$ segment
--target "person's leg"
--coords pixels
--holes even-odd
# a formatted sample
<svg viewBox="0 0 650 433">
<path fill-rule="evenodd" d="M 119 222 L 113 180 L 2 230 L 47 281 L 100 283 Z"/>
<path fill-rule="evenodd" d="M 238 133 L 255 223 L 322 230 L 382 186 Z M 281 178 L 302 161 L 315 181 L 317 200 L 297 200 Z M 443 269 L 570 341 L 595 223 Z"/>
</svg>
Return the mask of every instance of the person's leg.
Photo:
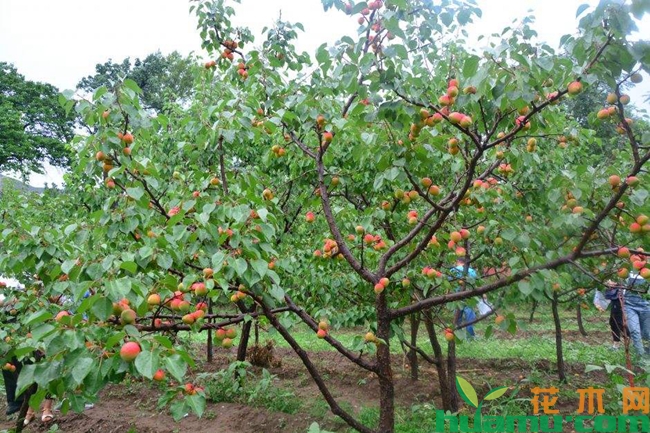
<svg viewBox="0 0 650 433">
<path fill-rule="evenodd" d="M 467 305 L 464 309 L 464 322 L 462 323 L 472 322 L 476 320 L 476 315 L 472 308 L 468 306 Z M 473 325 L 470 325 L 466 327 L 468 335 L 471 337 L 475 337 L 475 333 Z"/>
<path fill-rule="evenodd" d="M 650 354 L 650 306 L 647 302 L 643 301 L 644 304 L 639 312 L 640 329 L 641 331 L 642 343 L 644 346 L 644 352 L 646 355 Z"/>
<path fill-rule="evenodd" d="M 616 343 L 620 342 L 621 336 L 621 327 L 619 326 L 619 322 L 616 317 L 614 313 L 612 312 L 609 319 L 609 323 L 612 335 L 612 340 Z"/>
<path fill-rule="evenodd" d="M 630 334 L 630 338 L 636 350 L 639 355 L 643 355 L 644 351 L 641 334 L 640 322 L 638 312 L 636 308 L 636 302 L 631 299 L 626 299 L 625 306 L 625 310 L 628 328 Z"/>
<path fill-rule="evenodd" d="M 46 398 L 44 401 L 43 405 L 42 416 L 41 421 L 45 422 L 53 421 L 54 417 L 52 409 L 54 400 L 50 398 Z"/>
<path fill-rule="evenodd" d="M 463 316 L 464 312 L 464 309 L 462 308 L 457 310 L 456 309 L 455 315 L 456 317 L 455 326 L 458 327 L 464 322 Z"/>
<path fill-rule="evenodd" d="M 29 424 L 33 421 L 35 417 L 35 413 L 34 409 L 30 406 L 27 411 L 26 415 L 25 416 L 24 422 L 23 422 L 25 426 Z"/>
<path fill-rule="evenodd" d="M 6 415 L 11 415 L 19 411 L 22 405 L 23 400 L 23 396 L 16 397 L 15 393 L 17 388 L 17 382 L 20 371 L 22 367 L 21 363 L 14 357 L 11 362 L 16 368 L 16 372 L 11 372 L 3 370 L 2 373 L 4 381 L 7 400 L 7 406 Z"/>
<path fill-rule="evenodd" d="M 610 313 L 609 323 L 612 335 L 613 343 L 611 347 L 614 350 L 618 350 L 622 335 L 622 327 L 620 323 L 613 310 L 611 314 Z"/>
</svg>

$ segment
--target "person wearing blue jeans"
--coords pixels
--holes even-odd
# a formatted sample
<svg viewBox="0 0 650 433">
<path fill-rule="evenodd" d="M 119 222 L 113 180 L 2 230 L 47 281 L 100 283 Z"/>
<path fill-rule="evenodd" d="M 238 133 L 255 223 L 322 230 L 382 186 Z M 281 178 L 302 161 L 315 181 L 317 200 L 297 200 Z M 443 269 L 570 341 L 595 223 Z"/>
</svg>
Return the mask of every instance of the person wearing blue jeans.
<svg viewBox="0 0 650 433">
<path fill-rule="evenodd" d="M 468 282 L 473 283 L 477 277 L 476 271 L 470 267 L 467 261 L 464 257 L 459 257 L 456 262 L 456 266 L 451 269 L 451 273 L 456 281 L 457 279 L 460 284 L 455 290 L 457 292 L 461 291 L 461 286 L 464 286 Z M 471 307 L 464 305 L 461 309 L 456 312 L 456 318 L 455 325 L 458 327 L 466 323 L 470 323 L 476 320 L 476 315 L 474 311 Z M 475 333 L 473 325 L 467 325 L 465 328 L 469 337 L 474 339 Z"/>
<path fill-rule="evenodd" d="M 644 347 L 644 340 L 650 341 L 650 303 L 641 296 L 647 289 L 646 281 L 637 274 L 630 274 L 627 283 L 628 288 L 624 295 L 624 302 L 627 325 L 632 343 L 638 355 L 643 356 L 650 355 L 650 347 Z"/>
<path fill-rule="evenodd" d="M 477 316 L 472 308 L 468 306 L 464 306 L 460 311 L 457 322 L 456 321 L 456 326 L 460 326 L 466 323 L 470 323 L 476 320 Z M 475 333 L 473 325 L 469 325 L 465 328 L 470 339 L 475 337 Z"/>
</svg>

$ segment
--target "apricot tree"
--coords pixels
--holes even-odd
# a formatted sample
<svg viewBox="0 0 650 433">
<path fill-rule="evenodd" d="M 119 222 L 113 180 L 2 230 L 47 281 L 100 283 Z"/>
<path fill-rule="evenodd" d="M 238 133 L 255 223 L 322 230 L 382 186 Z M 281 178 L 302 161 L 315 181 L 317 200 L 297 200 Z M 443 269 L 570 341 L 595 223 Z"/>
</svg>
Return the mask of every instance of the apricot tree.
<svg viewBox="0 0 650 433">
<path fill-rule="evenodd" d="M 444 328 L 451 360 L 458 328 L 448 315 L 431 312 L 452 309 L 474 297 L 515 288 L 523 296 L 552 296 L 554 287 L 571 284 L 573 274 L 601 267 L 601 276 L 621 267 L 619 247 L 628 246 L 637 268 L 645 270 L 648 193 L 643 181 L 650 152 L 641 122 L 632 120 L 625 91 L 650 65 L 646 43 L 626 40 L 644 10 L 641 2 L 580 8 L 580 35 L 562 38 L 562 54 L 536 41 L 529 19 L 493 38 L 484 51 L 471 50 L 464 28 L 482 13 L 471 3 L 390 0 L 365 2 L 322 1 L 326 10 L 334 7 L 359 23 L 359 33 L 318 49 L 314 62 L 293 47 L 301 26 L 281 21 L 265 31 L 265 40 L 256 48 L 251 31 L 232 26 L 233 9 L 225 0 L 192 1 L 201 32 L 202 46 L 214 59 L 196 67 L 193 100 L 152 117 L 141 105 L 141 89 L 128 79 L 111 90 L 100 86 L 88 100 L 67 101 L 97 133 L 76 139 L 76 178 L 71 180 L 72 202 L 81 205 L 65 221 L 37 226 L 12 218 L 2 220 L 0 268 L 4 274 L 33 277 L 14 303 L 16 323 L 0 331 L 9 352 L 22 358 L 41 348 L 44 360 L 25 367 L 19 384 L 23 391 L 34 381 L 40 387 L 30 402 L 35 405 L 48 391 L 64 399 L 65 407 L 79 408 L 105 384 L 135 373 L 159 381 L 166 370 L 174 380 L 164 400 L 179 417 L 190 407 L 200 414 L 204 408 L 203 392 L 182 379 L 193 361 L 174 337 L 178 331 L 212 330 L 226 348 L 233 344 L 234 326 L 264 316 L 299 356 L 333 412 L 358 431 L 394 432 L 395 391 L 390 347 L 406 319 L 422 317 L 431 342 L 445 409 L 456 410 L 454 362 L 445 364 L 437 333 Z M 350 362 L 378 376 L 380 415 L 379 426 L 366 426 L 337 402 L 308 352 L 292 335 L 292 325 L 302 321 Z M 610 87 L 612 95 L 593 108 L 590 122 L 613 122 L 621 134 L 606 141 L 572 117 L 562 101 L 579 97 L 584 86 Z M 370 329 L 349 348 L 338 341 L 328 319 L 338 317 L 341 322 L 367 319 Z M 465 257 L 472 268 L 498 270 L 487 280 L 474 280 L 450 271 L 456 257 Z M 512 327 L 514 318 L 498 315 L 499 326 Z M 244 326 L 241 348 L 245 351 L 250 326 Z M 429 356 L 411 340 L 411 350 Z M 354 317 L 335 311 L 350 307 Z"/>
</svg>

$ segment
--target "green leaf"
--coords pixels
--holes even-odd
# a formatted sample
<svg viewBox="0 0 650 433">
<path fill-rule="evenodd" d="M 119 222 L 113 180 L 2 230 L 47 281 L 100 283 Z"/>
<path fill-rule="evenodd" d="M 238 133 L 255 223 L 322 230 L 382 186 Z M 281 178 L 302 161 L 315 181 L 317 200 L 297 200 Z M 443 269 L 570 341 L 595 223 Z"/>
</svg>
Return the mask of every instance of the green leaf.
<svg viewBox="0 0 650 433">
<path fill-rule="evenodd" d="M 90 265 L 85 269 L 85 272 L 88 276 L 90 278 L 93 280 L 98 280 L 102 276 L 104 272 L 103 267 L 100 263 L 94 263 Z"/>
<path fill-rule="evenodd" d="M 519 291 L 520 291 L 522 295 L 526 296 L 532 293 L 534 289 L 534 285 L 533 287 L 529 282 L 521 280 L 518 284 Z"/>
<path fill-rule="evenodd" d="M 639 206 L 643 206 L 648 196 L 648 191 L 644 189 L 636 189 L 638 190 L 634 190 L 630 196 L 631 201 L 636 205 Z"/>
<path fill-rule="evenodd" d="M 105 344 L 104 345 L 105 350 L 109 350 L 122 340 L 124 339 L 125 333 L 123 332 L 118 332 L 107 339 Z"/>
<path fill-rule="evenodd" d="M 154 356 L 151 351 L 142 351 L 136 358 L 134 363 L 137 371 L 143 376 L 151 380 L 153 376 L 158 369 L 158 355 Z"/>
<path fill-rule="evenodd" d="M 186 410 L 186 405 L 185 401 L 181 401 L 177 400 L 173 402 L 172 402 L 170 406 L 170 411 L 175 422 L 176 421 L 180 421 L 185 415 L 187 411 Z"/>
<path fill-rule="evenodd" d="M 36 348 L 28 346 L 25 346 L 15 349 L 13 353 L 15 357 L 19 358 L 25 355 L 32 353 Z"/>
<path fill-rule="evenodd" d="M 31 314 L 26 320 L 23 325 L 29 326 L 45 321 L 52 317 L 52 314 L 45 310 L 41 310 Z"/>
<path fill-rule="evenodd" d="M 603 367 L 595 365 L 587 365 L 585 368 L 585 373 L 588 373 L 594 371 L 599 371 L 603 370 Z"/>
<path fill-rule="evenodd" d="M 154 339 L 164 347 L 168 349 L 172 349 L 173 348 L 173 344 L 172 342 L 168 337 L 159 335 L 154 337 Z"/>
<path fill-rule="evenodd" d="M 471 22 L 471 12 L 467 9 L 463 9 L 458 13 L 457 18 L 458 21 L 461 26 L 465 26 L 470 20 Z"/>
<path fill-rule="evenodd" d="M 388 181 L 393 181 L 398 177 L 400 173 L 400 169 L 396 167 L 393 167 L 386 171 L 384 175 L 385 179 L 390 180 Z"/>
<path fill-rule="evenodd" d="M 284 290 L 280 287 L 276 285 L 273 285 L 270 290 L 269 292 L 271 296 L 275 299 L 279 301 L 283 301 L 285 294 Z"/>
<path fill-rule="evenodd" d="M 265 276 L 268 270 L 268 264 L 266 261 L 259 259 L 255 260 L 250 261 L 251 266 L 260 276 L 262 278 Z"/>
<path fill-rule="evenodd" d="M 220 271 L 223 265 L 225 258 L 226 257 L 224 253 L 220 251 L 219 251 L 213 255 L 211 260 L 212 266 L 212 268 L 215 273 Z"/>
<path fill-rule="evenodd" d="M 463 66 L 463 76 L 467 77 L 471 77 L 477 72 L 480 58 L 476 56 L 471 56 L 466 59 Z"/>
<path fill-rule="evenodd" d="M 42 324 L 32 330 L 32 338 L 37 341 L 38 341 L 52 332 L 57 328 L 50 324 Z"/>
<path fill-rule="evenodd" d="M 545 70 L 550 72 L 554 67 L 553 59 L 550 57 L 541 57 L 537 59 L 537 64 L 542 68 Z"/>
<path fill-rule="evenodd" d="M 453 21 L 453 17 L 450 13 L 446 12 L 445 12 L 441 14 L 440 13 L 439 17 L 444 25 L 448 27 L 449 26 L 451 25 Z"/>
<path fill-rule="evenodd" d="M 641 20 L 644 14 L 650 12 L 650 1 L 646 0 L 633 0 L 630 8 L 632 13 L 637 20 Z"/>
<path fill-rule="evenodd" d="M 61 271 L 65 274 L 69 274 L 73 267 L 75 266 L 76 260 L 65 260 L 61 265 Z"/>
<path fill-rule="evenodd" d="M 502 232 L 501 235 L 502 238 L 507 241 L 513 241 L 517 236 L 517 232 L 513 229 L 509 228 Z"/>
<path fill-rule="evenodd" d="M 471 384 L 466 380 L 459 376 L 456 376 L 456 383 L 459 394 L 464 401 L 468 404 L 475 408 L 479 407 L 478 406 L 478 401 L 477 394 L 475 390 Z"/>
<path fill-rule="evenodd" d="M 581 4 L 577 9 L 576 14 L 576 18 L 580 16 L 585 10 L 589 8 L 589 4 Z"/>
<path fill-rule="evenodd" d="M 122 269 L 126 270 L 132 274 L 135 274 L 137 270 L 138 265 L 134 262 L 124 262 L 120 265 L 120 269 Z"/>
<path fill-rule="evenodd" d="M 91 312 L 100 320 L 105 321 L 111 316 L 112 312 L 112 302 L 106 297 L 102 296 L 93 304 L 91 308 Z"/>
<path fill-rule="evenodd" d="M 16 391 L 16 395 L 20 395 L 23 392 L 30 386 L 34 383 L 34 374 L 36 366 L 35 364 L 31 364 L 23 366 L 18 377 L 17 387 Z"/>
<path fill-rule="evenodd" d="M 233 262 L 232 267 L 234 269 L 238 276 L 243 276 L 248 266 L 246 260 L 242 258 L 238 258 Z"/>
<path fill-rule="evenodd" d="M 139 186 L 140 187 L 132 188 L 126 188 L 126 191 L 129 196 L 136 200 L 138 200 L 144 195 L 144 191 L 143 187 Z"/>
<path fill-rule="evenodd" d="M 157 263 L 161 268 L 166 270 L 171 268 L 173 264 L 173 260 L 171 256 L 167 254 L 161 254 L 157 256 L 157 260 L 156 261 Z"/>
<path fill-rule="evenodd" d="M 86 377 L 90 372 L 93 369 L 94 363 L 93 359 L 88 357 L 82 357 L 82 358 L 75 360 L 74 366 L 72 369 L 71 374 L 72 378 L 76 385 L 81 384 Z"/>
<path fill-rule="evenodd" d="M 200 418 L 204 412 L 206 405 L 206 401 L 204 397 L 197 394 L 187 396 L 186 400 L 189 406 L 194 412 Z"/>
<path fill-rule="evenodd" d="M 170 373 L 177 381 L 182 382 L 185 375 L 187 369 L 187 365 L 184 361 L 180 355 L 176 354 L 165 359 L 165 364 L 166 368 Z"/>
<path fill-rule="evenodd" d="M 483 399 L 484 401 L 488 401 L 497 399 L 504 395 L 507 391 L 510 388 L 506 387 L 498 387 L 500 388 L 495 388 L 490 390 Z"/>
<path fill-rule="evenodd" d="M 126 78 L 123 83 L 125 87 L 129 88 L 137 94 L 139 94 L 143 92 L 134 80 Z"/>
</svg>

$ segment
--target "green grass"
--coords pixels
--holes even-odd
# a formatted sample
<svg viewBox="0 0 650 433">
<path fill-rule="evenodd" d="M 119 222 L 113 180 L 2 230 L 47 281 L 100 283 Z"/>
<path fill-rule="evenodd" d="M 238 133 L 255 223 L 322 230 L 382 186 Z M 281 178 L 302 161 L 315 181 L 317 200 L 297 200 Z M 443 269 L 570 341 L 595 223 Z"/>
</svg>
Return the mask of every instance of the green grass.
<svg viewBox="0 0 650 433">
<path fill-rule="evenodd" d="M 398 408 L 396 411 L 396 420 L 395 433 L 411 433 L 434 432 L 436 426 L 435 419 L 436 409 L 433 404 L 424 404 L 420 405 L 414 405 L 409 408 Z M 376 408 L 363 408 L 359 414 L 358 418 L 364 425 L 376 427 L 379 420 L 379 410 Z M 351 433 L 355 430 L 348 430 Z"/>
<path fill-rule="evenodd" d="M 236 402 L 260 407 L 264 407 L 273 412 L 280 412 L 294 414 L 301 408 L 301 402 L 292 391 L 278 385 L 277 377 L 264 370 L 261 375 L 256 375 L 249 370 L 250 364 L 246 363 L 233 363 L 228 369 L 213 373 L 203 373 L 198 375 L 196 382 L 204 386 L 208 400 L 215 402 Z"/>
<path fill-rule="evenodd" d="M 457 345 L 457 356 L 465 358 L 485 358 L 485 354 L 489 353 L 491 358 L 501 359 L 508 358 L 517 358 L 528 362 L 555 358 L 555 347 L 554 326 L 550 312 L 542 310 L 536 313 L 534 323 L 528 324 L 528 312 L 516 314 L 517 324 L 520 331 L 531 333 L 524 338 L 512 337 L 509 333 L 503 330 L 497 330 L 488 338 L 484 338 L 486 327 L 494 321 L 489 319 L 474 326 L 479 339 L 474 341 L 460 341 Z M 566 361 L 589 364 L 622 363 L 622 353 L 609 350 L 610 340 L 603 341 L 601 345 L 595 346 L 581 342 L 569 341 L 565 338 L 563 342 L 563 351 Z M 325 341 L 317 338 L 314 333 L 303 323 L 291 328 L 292 335 L 301 346 L 310 351 L 331 351 L 336 350 Z M 588 332 L 600 331 L 609 332 L 607 321 L 609 316 L 605 313 L 596 313 L 592 310 L 584 312 L 583 319 Z M 355 338 L 363 336 L 368 330 L 363 328 L 331 329 L 331 335 L 347 347 L 353 347 Z M 578 327 L 574 311 L 561 311 L 562 331 L 577 331 Z M 422 325 L 418 338 L 418 346 L 427 353 L 433 353 L 423 326 Z M 268 334 L 264 334 L 262 340 L 273 339 L 277 347 L 284 348 L 290 347 L 278 333 L 272 330 Z M 403 352 L 397 336 L 390 340 L 392 354 L 398 354 Z M 189 335 L 190 341 L 205 342 L 207 338 L 205 333 Z M 594 316 L 598 317 L 598 322 L 586 322 Z M 408 334 L 408 324 L 403 331 Z"/>
<path fill-rule="evenodd" d="M 553 336 L 542 335 L 514 340 L 504 340 L 494 336 L 490 339 L 465 342 L 457 346 L 457 356 L 471 358 L 484 358 L 486 353 L 490 353 L 490 358 L 502 359 L 507 358 L 515 358 L 527 361 L 532 361 L 555 358 L 555 340 Z M 588 364 L 596 364 L 621 362 L 621 353 L 609 350 L 607 346 L 588 346 L 581 342 L 563 341 L 563 352 L 565 360 L 572 362 L 578 362 Z"/>
</svg>

